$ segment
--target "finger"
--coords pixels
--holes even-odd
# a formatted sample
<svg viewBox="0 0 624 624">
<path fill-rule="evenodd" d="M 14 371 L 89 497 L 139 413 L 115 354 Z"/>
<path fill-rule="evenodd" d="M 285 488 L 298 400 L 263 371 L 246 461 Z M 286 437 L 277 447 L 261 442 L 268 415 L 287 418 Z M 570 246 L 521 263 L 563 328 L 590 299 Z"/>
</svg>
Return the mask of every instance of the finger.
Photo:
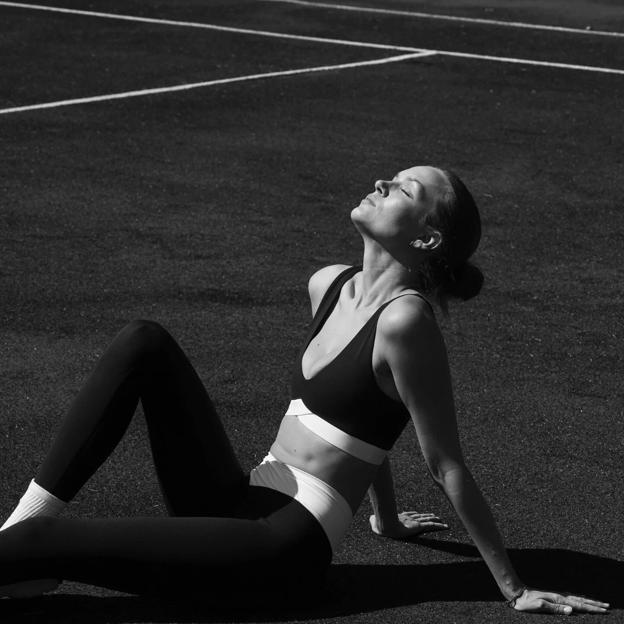
<svg viewBox="0 0 624 624">
<path fill-rule="evenodd" d="M 569 595 L 558 595 L 558 602 L 572 606 L 576 610 L 591 610 L 591 612 L 603 612 L 607 610 L 610 604 L 579 596 Z M 596 609 L 600 611 L 593 611 Z"/>
<path fill-rule="evenodd" d="M 606 613 L 608 609 L 609 605 L 601 602 L 576 596 L 565 596 L 558 594 L 545 594 L 545 599 L 562 607 L 569 607 L 577 612 L 594 613 Z"/>
<path fill-rule="evenodd" d="M 416 522 L 409 522 L 405 524 L 406 527 L 411 528 L 434 528 L 447 529 L 449 528 L 447 524 L 439 521 L 420 521 Z"/>
<path fill-rule="evenodd" d="M 571 615 L 574 609 L 569 605 L 559 604 L 548 602 L 546 602 L 544 611 L 549 612 L 554 614 L 567 615 Z"/>
<path fill-rule="evenodd" d="M 435 516 L 417 517 L 401 516 L 399 520 L 405 524 L 423 524 L 428 522 L 432 522 L 444 525 L 448 524 L 441 519 Z"/>
<path fill-rule="evenodd" d="M 523 604 L 517 604 L 516 608 L 523 611 L 549 613 L 564 615 L 570 615 L 574 609 L 570 605 L 558 604 L 557 603 L 545 598 L 539 598 L 527 601 Z"/>
<path fill-rule="evenodd" d="M 399 514 L 399 515 L 403 515 L 408 517 L 421 518 L 438 518 L 437 514 L 427 512 L 427 513 L 418 512 L 414 511 L 404 511 Z"/>
<path fill-rule="evenodd" d="M 601 603 L 601 605 L 592 604 L 588 602 L 582 601 L 574 601 L 572 602 L 566 599 L 565 604 L 571 607 L 575 612 L 596 613 L 606 613 L 608 610 L 608 605 L 605 603 Z"/>
<path fill-rule="evenodd" d="M 587 604 L 596 606 L 609 607 L 609 604 L 582 596 L 578 596 L 570 594 L 562 594 L 555 592 L 540 592 L 540 597 L 551 602 L 563 604 L 569 604 L 574 607 L 578 604 Z"/>
<path fill-rule="evenodd" d="M 442 530 L 449 529 L 449 526 L 444 523 L 440 522 L 426 522 L 421 524 L 424 528 L 428 528 Z"/>
<path fill-rule="evenodd" d="M 564 598 L 565 602 L 576 608 L 585 606 L 598 607 L 605 609 L 608 609 L 610 605 L 607 603 L 595 600 L 588 598 L 570 595 L 566 595 Z"/>
<path fill-rule="evenodd" d="M 601 607 L 590 605 L 580 605 L 582 606 L 572 608 L 575 612 L 584 613 L 602 614 L 608 612 L 608 607 Z"/>
</svg>

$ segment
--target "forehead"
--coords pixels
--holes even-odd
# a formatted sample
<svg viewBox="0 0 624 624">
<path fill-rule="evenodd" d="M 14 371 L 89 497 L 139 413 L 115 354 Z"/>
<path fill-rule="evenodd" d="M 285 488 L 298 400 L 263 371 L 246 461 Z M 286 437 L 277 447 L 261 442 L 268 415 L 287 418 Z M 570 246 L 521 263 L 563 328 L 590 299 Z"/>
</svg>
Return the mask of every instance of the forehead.
<svg viewBox="0 0 624 624">
<path fill-rule="evenodd" d="M 405 180 L 414 179 L 426 186 L 444 187 L 448 185 L 448 181 L 445 175 L 437 168 L 429 166 L 416 166 L 398 172 L 395 177 L 398 180 Z"/>
</svg>

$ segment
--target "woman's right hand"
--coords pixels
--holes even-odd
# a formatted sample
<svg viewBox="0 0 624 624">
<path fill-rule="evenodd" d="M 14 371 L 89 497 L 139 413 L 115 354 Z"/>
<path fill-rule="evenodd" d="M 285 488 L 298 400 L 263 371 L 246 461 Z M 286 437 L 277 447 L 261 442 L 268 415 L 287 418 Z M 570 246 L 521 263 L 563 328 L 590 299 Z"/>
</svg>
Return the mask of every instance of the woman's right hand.
<svg viewBox="0 0 624 624">
<path fill-rule="evenodd" d="M 526 588 L 519 597 L 509 603 L 511 607 L 519 611 L 539 613 L 546 613 L 564 615 L 570 615 L 573 613 L 582 613 L 603 614 L 607 612 L 610 604 L 583 597 L 553 592 L 548 592 L 530 588 Z"/>
<path fill-rule="evenodd" d="M 403 539 L 429 532 L 447 530 L 449 529 L 448 525 L 442 521 L 439 517 L 431 513 L 420 513 L 412 511 L 405 511 L 400 513 L 390 522 L 385 522 L 382 528 L 379 526 L 376 515 L 371 515 L 369 520 L 372 531 L 378 535 L 395 539 Z"/>
</svg>

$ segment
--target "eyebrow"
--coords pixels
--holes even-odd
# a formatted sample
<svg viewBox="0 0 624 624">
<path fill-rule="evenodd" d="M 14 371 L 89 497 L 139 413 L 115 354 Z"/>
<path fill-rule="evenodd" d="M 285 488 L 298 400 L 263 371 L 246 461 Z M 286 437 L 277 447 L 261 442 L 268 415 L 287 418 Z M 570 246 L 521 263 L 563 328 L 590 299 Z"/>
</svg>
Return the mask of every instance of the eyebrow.
<svg viewBox="0 0 624 624">
<path fill-rule="evenodd" d="M 421 186 L 425 186 L 424 185 L 419 179 L 412 177 L 407 177 L 400 181 L 404 181 L 415 182 L 421 185 Z M 392 179 L 392 181 L 398 181 L 398 177 L 395 175 Z"/>
</svg>

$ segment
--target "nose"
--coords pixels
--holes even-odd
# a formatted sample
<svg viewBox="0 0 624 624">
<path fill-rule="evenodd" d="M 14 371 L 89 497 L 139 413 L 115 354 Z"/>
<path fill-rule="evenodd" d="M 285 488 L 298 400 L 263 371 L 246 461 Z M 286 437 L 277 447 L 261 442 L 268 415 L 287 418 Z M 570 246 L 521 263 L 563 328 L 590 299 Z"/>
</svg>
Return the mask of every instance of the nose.
<svg viewBox="0 0 624 624">
<path fill-rule="evenodd" d="M 389 183 L 387 181 L 383 180 L 377 180 L 374 185 L 376 191 L 379 192 L 383 197 L 387 196 L 389 187 Z"/>
</svg>

